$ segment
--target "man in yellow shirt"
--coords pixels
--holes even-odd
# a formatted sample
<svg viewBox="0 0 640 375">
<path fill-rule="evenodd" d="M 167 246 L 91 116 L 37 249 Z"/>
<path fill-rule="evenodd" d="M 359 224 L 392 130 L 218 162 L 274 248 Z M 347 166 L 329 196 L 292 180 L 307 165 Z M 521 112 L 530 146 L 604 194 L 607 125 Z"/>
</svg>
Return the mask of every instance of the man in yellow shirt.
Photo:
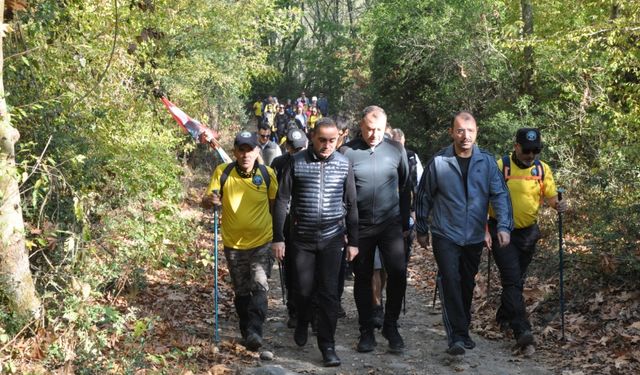
<svg viewBox="0 0 640 375">
<path fill-rule="evenodd" d="M 262 117 L 262 110 L 263 104 L 262 102 L 259 98 L 254 102 L 253 107 L 254 115 L 256 119 L 258 124 L 260 124 Z"/>
<path fill-rule="evenodd" d="M 540 131 L 534 128 L 522 128 L 517 131 L 513 153 L 498 160 L 498 166 L 504 176 L 510 194 L 513 211 L 515 227 L 511 234 L 511 241 L 509 245 L 501 248 L 497 245 L 496 221 L 490 209 L 489 230 L 492 239 L 488 242 L 492 249 L 492 253 L 500 272 L 502 287 L 501 301 L 496 318 L 503 330 L 512 329 L 518 346 L 522 349 L 534 344 L 534 340 L 530 324 L 526 315 L 526 308 L 523 296 L 523 289 L 528 266 L 532 260 L 537 242 L 541 236 L 537 223 L 538 213 L 544 200 L 560 213 L 566 210 L 566 202 L 559 200 L 551 168 L 545 163 L 537 159 L 543 147 Z"/>
<path fill-rule="evenodd" d="M 204 207 L 222 206 L 223 219 L 221 229 L 224 252 L 228 265 L 235 295 L 234 302 L 239 319 L 239 324 L 244 344 L 248 349 L 254 351 L 262 346 L 262 328 L 267 311 L 268 276 L 272 262 L 270 247 L 272 239 L 272 217 L 270 211 L 276 196 L 278 185 L 274 170 L 258 163 L 259 148 L 256 134 L 243 130 L 235 138 L 233 151 L 236 161 L 230 164 L 222 164 L 215 169 L 203 201 Z"/>
</svg>

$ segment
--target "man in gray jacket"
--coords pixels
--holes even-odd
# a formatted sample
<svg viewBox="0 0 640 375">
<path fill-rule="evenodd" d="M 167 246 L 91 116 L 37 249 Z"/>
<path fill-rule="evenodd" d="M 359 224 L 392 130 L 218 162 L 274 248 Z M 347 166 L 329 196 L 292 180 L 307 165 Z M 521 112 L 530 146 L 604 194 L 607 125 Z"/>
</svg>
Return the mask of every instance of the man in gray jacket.
<svg viewBox="0 0 640 375">
<path fill-rule="evenodd" d="M 434 256 L 438 265 L 438 287 L 442 304 L 443 323 L 448 337 L 448 353 L 452 355 L 463 355 L 466 349 L 473 349 L 475 344 L 469 335 L 471 316 L 470 312 L 476 275 L 483 247 L 487 240 L 486 226 L 489 202 L 496 212 L 498 242 L 502 248 L 510 243 L 510 233 L 513 228 L 513 216 L 510 198 L 502 175 L 492 155 L 482 150 L 475 144 L 478 128 L 475 120 L 470 112 L 460 112 L 454 118 L 449 132 L 453 140 L 453 144 L 436 153 L 425 169 L 417 192 L 416 213 L 418 241 L 425 249 L 429 243 L 428 232 L 431 231 Z M 431 221 L 430 227 L 426 221 L 430 215 Z"/>
<path fill-rule="evenodd" d="M 406 287 L 406 272 L 407 268 L 404 245 L 404 237 L 408 235 L 410 198 L 408 186 L 409 168 L 406 152 L 401 144 L 382 136 L 387 125 L 387 116 L 384 110 L 377 106 L 369 106 L 364 109 L 360 124 L 361 136 L 341 146 L 340 150 L 353 164 L 357 193 L 359 224 L 359 254 L 354 261 L 354 296 L 359 318 L 360 337 L 357 346 L 358 352 L 372 352 L 377 343 L 374 335 L 372 279 L 375 249 L 379 248 L 387 272 L 386 303 L 382 335 L 388 340 L 390 352 L 398 353 L 403 351 L 405 347 L 403 339 L 398 330 L 398 322 Z"/>
</svg>

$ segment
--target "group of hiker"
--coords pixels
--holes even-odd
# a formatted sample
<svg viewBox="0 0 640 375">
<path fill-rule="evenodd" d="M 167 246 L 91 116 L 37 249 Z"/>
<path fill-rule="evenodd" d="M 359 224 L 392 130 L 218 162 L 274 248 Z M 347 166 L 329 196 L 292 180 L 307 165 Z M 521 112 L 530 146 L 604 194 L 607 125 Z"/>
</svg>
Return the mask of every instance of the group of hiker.
<svg viewBox="0 0 640 375">
<path fill-rule="evenodd" d="M 377 106 L 368 106 L 363 111 L 359 123 L 359 134 L 350 140 L 346 118 L 338 116 L 320 118 L 309 133 L 294 126 L 284 135 L 286 152 L 270 161 L 268 167 L 261 163 L 261 127 L 258 132 L 242 131 L 234 139 L 235 162 L 217 166 L 202 202 L 205 207 L 222 206 L 222 239 L 235 295 L 234 299 L 243 344 L 251 351 L 262 347 L 262 329 L 267 313 L 268 278 L 274 258 L 283 265 L 289 297 L 288 307 L 297 346 L 306 346 L 310 324 L 314 326 L 324 366 L 339 366 L 341 362 L 335 351 L 335 331 L 341 311 L 341 297 L 347 263 L 351 264 L 354 274 L 354 294 L 360 334 L 356 347 L 357 352 L 372 352 L 376 345 L 375 328 L 379 327 L 391 353 L 400 353 L 406 348 L 398 324 L 407 285 L 407 267 L 415 230 L 418 243 L 425 248 L 431 245 L 438 268 L 437 283 L 448 344 L 446 350 L 450 355 L 461 355 L 476 346 L 469 334 L 473 290 L 483 248 L 489 247 L 499 269 L 503 289 L 496 319 L 502 328 L 512 330 L 518 346 L 522 348 L 535 344 L 523 297 L 523 285 L 540 233 L 536 223 L 539 209 L 544 199 L 560 213 L 566 209 L 566 203 L 558 199 L 551 169 L 537 158 L 543 146 L 539 129 L 523 128 L 516 132 L 513 152 L 497 161 L 475 144 L 478 128 L 472 113 L 462 112 L 455 115 L 448 130 L 453 142 L 438 152 L 422 167 L 416 154 L 405 149 L 403 131 L 389 128 L 385 111 Z M 382 302 L 373 292 L 382 288 L 373 281 L 377 256 L 386 276 L 386 300 L 382 310 L 375 307 Z M 375 317 L 378 310 L 385 311 L 381 317 Z"/>
<path fill-rule="evenodd" d="M 297 128 L 301 130 L 310 137 L 310 133 L 314 128 L 318 120 L 329 115 L 329 102 L 321 91 L 318 96 L 307 97 L 303 90 L 296 100 L 288 99 L 281 101 L 276 97 L 271 95 L 262 100 L 259 98 L 252 104 L 252 111 L 258 127 L 270 129 L 270 139 L 276 143 L 280 144 L 284 143 L 287 131 L 293 128 Z"/>
</svg>

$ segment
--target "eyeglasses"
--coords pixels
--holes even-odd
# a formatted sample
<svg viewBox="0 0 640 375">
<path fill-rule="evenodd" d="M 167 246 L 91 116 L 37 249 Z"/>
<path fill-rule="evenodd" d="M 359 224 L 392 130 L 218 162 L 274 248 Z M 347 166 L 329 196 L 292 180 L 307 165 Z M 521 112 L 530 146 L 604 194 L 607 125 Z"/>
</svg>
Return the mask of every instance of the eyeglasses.
<svg viewBox="0 0 640 375">
<path fill-rule="evenodd" d="M 540 154 L 542 150 L 542 148 L 534 148 L 530 149 L 526 148 L 522 148 L 522 153 L 525 154 L 529 154 L 531 153 L 536 154 Z"/>
<path fill-rule="evenodd" d="M 261 134 L 260 137 L 263 138 L 268 138 L 271 136 L 268 134 Z"/>
</svg>

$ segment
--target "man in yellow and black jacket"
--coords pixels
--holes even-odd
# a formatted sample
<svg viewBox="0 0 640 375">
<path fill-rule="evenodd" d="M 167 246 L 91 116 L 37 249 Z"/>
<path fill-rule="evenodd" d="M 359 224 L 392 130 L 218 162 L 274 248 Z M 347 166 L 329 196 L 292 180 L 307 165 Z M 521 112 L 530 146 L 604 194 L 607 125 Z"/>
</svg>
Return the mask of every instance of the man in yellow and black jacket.
<svg viewBox="0 0 640 375">
<path fill-rule="evenodd" d="M 521 128 L 516 133 L 514 151 L 498 161 L 498 167 L 503 173 L 511 198 L 515 225 L 511 235 L 510 245 L 501 248 L 497 244 L 496 221 L 492 208 L 489 214 L 490 218 L 488 228 L 492 238 L 492 254 L 500 272 L 502 286 L 501 303 L 496 315 L 497 323 L 505 330 L 512 329 L 518 346 L 522 349 L 534 344 L 534 339 L 527 316 L 523 295 L 523 290 L 527 269 L 534 255 L 537 242 L 541 236 L 537 223 L 538 216 L 541 205 L 546 200 L 548 205 L 560 212 L 566 211 L 566 202 L 558 200 L 558 194 L 551 169 L 548 164 L 539 160 L 538 157 L 543 147 L 540 131 L 534 128 Z"/>
<path fill-rule="evenodd" d="M 276 196 L 278 185 L 275 173 L 270 167 L 258 163 L 259 148 L 256 134 L 244 130 L 236 135 L 234 146 L 235 162 L 218 166 L 214 172 L 202 203 L 204 207 L 222 206 L 221 231 L 225 257 L 227 261 L 235 296 L 234 303 L 239 319 L 239 324 L 244 345 L 250 350 L 257 351 L 262 345 L 263 324 L 267 313 L 268 301 L 268 284 L 267 280 L 271 267 L 272 217 L 270 211 Z"/>
</svg>

